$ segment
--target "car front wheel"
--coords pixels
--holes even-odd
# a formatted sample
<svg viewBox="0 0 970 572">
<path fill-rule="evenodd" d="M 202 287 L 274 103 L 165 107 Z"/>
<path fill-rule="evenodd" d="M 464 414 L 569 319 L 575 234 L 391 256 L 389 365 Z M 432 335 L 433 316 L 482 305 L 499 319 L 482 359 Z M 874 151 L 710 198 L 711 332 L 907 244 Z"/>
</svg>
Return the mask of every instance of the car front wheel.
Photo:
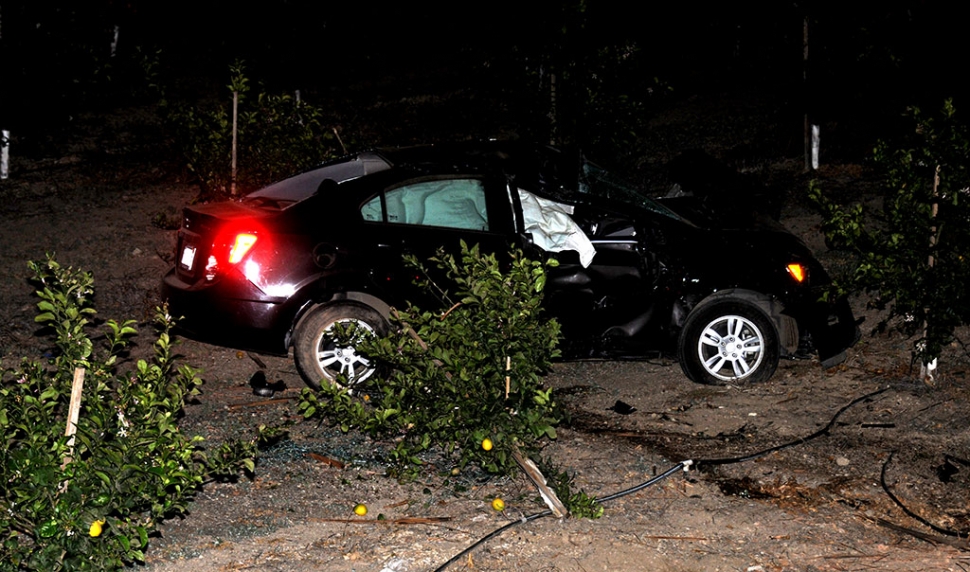
<svg viewBox="0 0 970 572">
<path fill-rule="evenodd" d="M 344 303 L 317 307 L 300 321 L 295 332 L 294 346 L 294 356 L 297 369 L 307 384 L 313 388 L 319 388 L 324 383 L 354 386 L 364 382 L 376 372 L 376 364 L 357 351 L 355 339 L 362 335 L 385 336 L 388 330 L 387 321 L 379 312 L 365 305 L 352 303 Z M 345 325 L 338 330 L 338 325 Z"/>
<path fill-rule="evenodd" d="M 768 317 L 759 309 L 748 303 L 733 301 L 724 301 L 698 307 L 688 318 L 678 342 L 678 359 L 685 374 L 693 381 L 708 384 L 748 382 L 756 383 L 768 380 L 777 368 L 779 357 L 777 332 Z"/>
</svg>

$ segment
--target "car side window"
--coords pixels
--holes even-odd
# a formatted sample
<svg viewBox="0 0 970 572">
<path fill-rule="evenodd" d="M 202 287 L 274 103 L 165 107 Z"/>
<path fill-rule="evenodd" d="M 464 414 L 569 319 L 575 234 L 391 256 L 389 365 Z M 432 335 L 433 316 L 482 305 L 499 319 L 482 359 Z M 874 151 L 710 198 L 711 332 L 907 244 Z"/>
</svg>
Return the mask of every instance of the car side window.
<svg viewBox="0 0 970 572">
<path fill-rule="evenodd" d="M 424 181 L 395 188 L 373 198 L 361 207 L 361 214 L 364 220 L 376 222 L 383 221 L 393 224 L 432 226 L 458 229 L 488 231 L 489 225 L 484 185 L 482 181 L 475 179 L 449 179 L 445 180 Z"/>
</svg>

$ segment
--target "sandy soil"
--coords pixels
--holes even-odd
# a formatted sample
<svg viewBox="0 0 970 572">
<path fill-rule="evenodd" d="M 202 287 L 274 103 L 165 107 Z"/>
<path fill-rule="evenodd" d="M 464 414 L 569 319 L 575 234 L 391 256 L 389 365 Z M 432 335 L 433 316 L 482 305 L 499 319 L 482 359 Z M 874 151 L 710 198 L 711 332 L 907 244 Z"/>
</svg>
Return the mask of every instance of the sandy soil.
<svg viewBox="0 0 970 572">
<path fill-rule="evenodd" d="M 944 530 L 970 530 L 970 468 L 954 461 L 955 474 L 945 476 L 946 455 L 970 459 L 970 398 L 967 380 L 970 360 L 960 346 L 949 349 L 934 387 L 913 381 L 909 366 L 909 341 L 889 335 L 865 336 L 842 366 L 825 372 L 813 361 L 784 362 L 770 382 L 752 386 L 707 387 L 690 383 L 673 361 L 559 363 L 548 379 L 572 417 L 543 454 L 576 476 L 573 486 L 599 498 L 640 484 L 685 460 L 741 457 L 811 435 L 828 425 L 839 410 L 861 396 L 884 390 L 844 412 L 824 436 L 745 462 L 680 472 L 650 487 L 606 503 L 601 520 L 543 518 L 520 521 L 546 508 L 525 477 L 495 478 L 471 469 L 452 477 L 450 466 L 432 459 L 419 481 L 403 484 L 385 476 L 381 453 L 388 444 L 299 420 L 293 399 L 302 385 L 290 360 L 261 356 L 269 381 L 283 381 L 289 388 L 270 402 L 253 395 L 247 381 L 260 367 L 247 354 L 185 340 L 180 349 L 186 362 L 204 369 L 205 394 L 187 407 L 182 427 L 211 441 L 254 434 L 257 425 L 294 421 L 290 439 L 263 452 L 254 478 L 205 486 L 187 517 L 166 522 L 151 543 L 147 569 L 155 571 L 294 570 L 432 570 L 501 526 L 521 522 L 453 563 L 449 569 L 502 570 L 729 570 L 733 571 L 828 570 L 968 570 L 970 558 L 965 539 L 945 536 L 910 517 L 885 492 L 882 482 L 914 513 Z M 77 131 L 88 135 L 14 163 L 13 178 L 0 183 L 0 354 L 6 364 L 22 355 L 40 357 L 46 343 L 35 336 L 34 305 L 25 262 L 54 250 L 60 261 L 95 272 L 100 316 L 144 320 L 157 300 L 157 284 L 172 259 L 174 232 L 163 228 L 197 192 L 171 175 L 172 167 L 154 162 L 149 142 L 157 127 L 149 120 L 119 122 L 115 117 L 80 118 Z M 833 265 L 843 264 L 837 254 L 824 252 L 815 217 L 796 199 L 787 206 L 782 219 Z M 854 165 L 834 165 L 816 174 L 825 184 L 856 186 L 861 169 Z M 773 184 L 793 188 L 804 184 L 796 161 L 770 165 Z M 489 504 L 496 495 L 506 501 L 505 513 L 496 513 Z M 637 410 L 624 416 L 611 409 L 619 400 Z M 877 320 L 861 298 L 854 301 L 858 313 Z M 360 518 L 351 511 L 357 502 L 367 503 L 369 514 Z M 319 461 L 321 457 L 339 460 L 342 468 Z"/>
</svg>

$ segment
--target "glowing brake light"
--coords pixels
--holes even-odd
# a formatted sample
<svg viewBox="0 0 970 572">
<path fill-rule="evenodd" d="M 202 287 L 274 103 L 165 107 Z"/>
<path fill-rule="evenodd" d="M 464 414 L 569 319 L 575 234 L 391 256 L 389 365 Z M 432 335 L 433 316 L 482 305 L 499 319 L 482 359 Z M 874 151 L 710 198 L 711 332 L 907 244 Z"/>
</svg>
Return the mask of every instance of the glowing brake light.
<svg viewBox="0 0 970 572">
<path fill-rule="evenodd" d="M 244 232 L 230 231 L 221 233 L 213 243 L 211 253 L 208 257 L 204 274 L 207 280 L 212 281 L 229 268 L 243 261 L 257 242 L 260 236 L 255 232 Z"/>
<path fill-rule="evenodd" d="M 789 274 L 795 281 L 799 283 L 803 283 L 807 279 L 808 275 L 808 269 L 800 263 L 792 263 L 788 264 L 786 268 Z"/>
<path fill-rule="evenodd" d="M 235 239 L 230 249 L 228 261 L 231 264 L 235 264 L 242 260 L 256 242 L 258 237 L 254 234 L 248 233 L 241 233 L 236 235 Z"/>
</svg>

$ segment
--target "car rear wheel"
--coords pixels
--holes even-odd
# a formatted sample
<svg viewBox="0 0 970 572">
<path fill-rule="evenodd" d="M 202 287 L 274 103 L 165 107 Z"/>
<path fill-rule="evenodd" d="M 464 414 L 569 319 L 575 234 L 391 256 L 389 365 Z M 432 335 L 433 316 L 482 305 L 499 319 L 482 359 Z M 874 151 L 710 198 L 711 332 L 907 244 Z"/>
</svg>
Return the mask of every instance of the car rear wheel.
<svg viewBox="0 0 970 572">
<path fill-rule="evenodd" d="M 768 380 L 776 370 L 779 358 L 777 332 L 768 317 L 758 308 L 748 303 L 736 301 L 723 301 L 698 307 L 687 319 L 678 343 L 678 358 L 684 372 L 692 381 L 708 384 L 719 384 L 745 382 L 762 382 Z"/>
<path fill-rule="evenodd" d="M 354 386 L 362 383 L 375 374 L 377 367 L 368 358 L 357 351 L 354 337 L 369 334 L 383 336 L 387 334 L 389 324 L 380 313 L 364 304 L 342 303 L 318 307 L 310 312 L 299 323 L 295 332 L 294 347 L 294 356 L 297 368 L 306 383 L 313 388 L 318 388 L 324 383 Z M 337 335 L 336 327 L 339 323 L 351 326 L 342 329 L 351 339 Z"/>
</svg>

